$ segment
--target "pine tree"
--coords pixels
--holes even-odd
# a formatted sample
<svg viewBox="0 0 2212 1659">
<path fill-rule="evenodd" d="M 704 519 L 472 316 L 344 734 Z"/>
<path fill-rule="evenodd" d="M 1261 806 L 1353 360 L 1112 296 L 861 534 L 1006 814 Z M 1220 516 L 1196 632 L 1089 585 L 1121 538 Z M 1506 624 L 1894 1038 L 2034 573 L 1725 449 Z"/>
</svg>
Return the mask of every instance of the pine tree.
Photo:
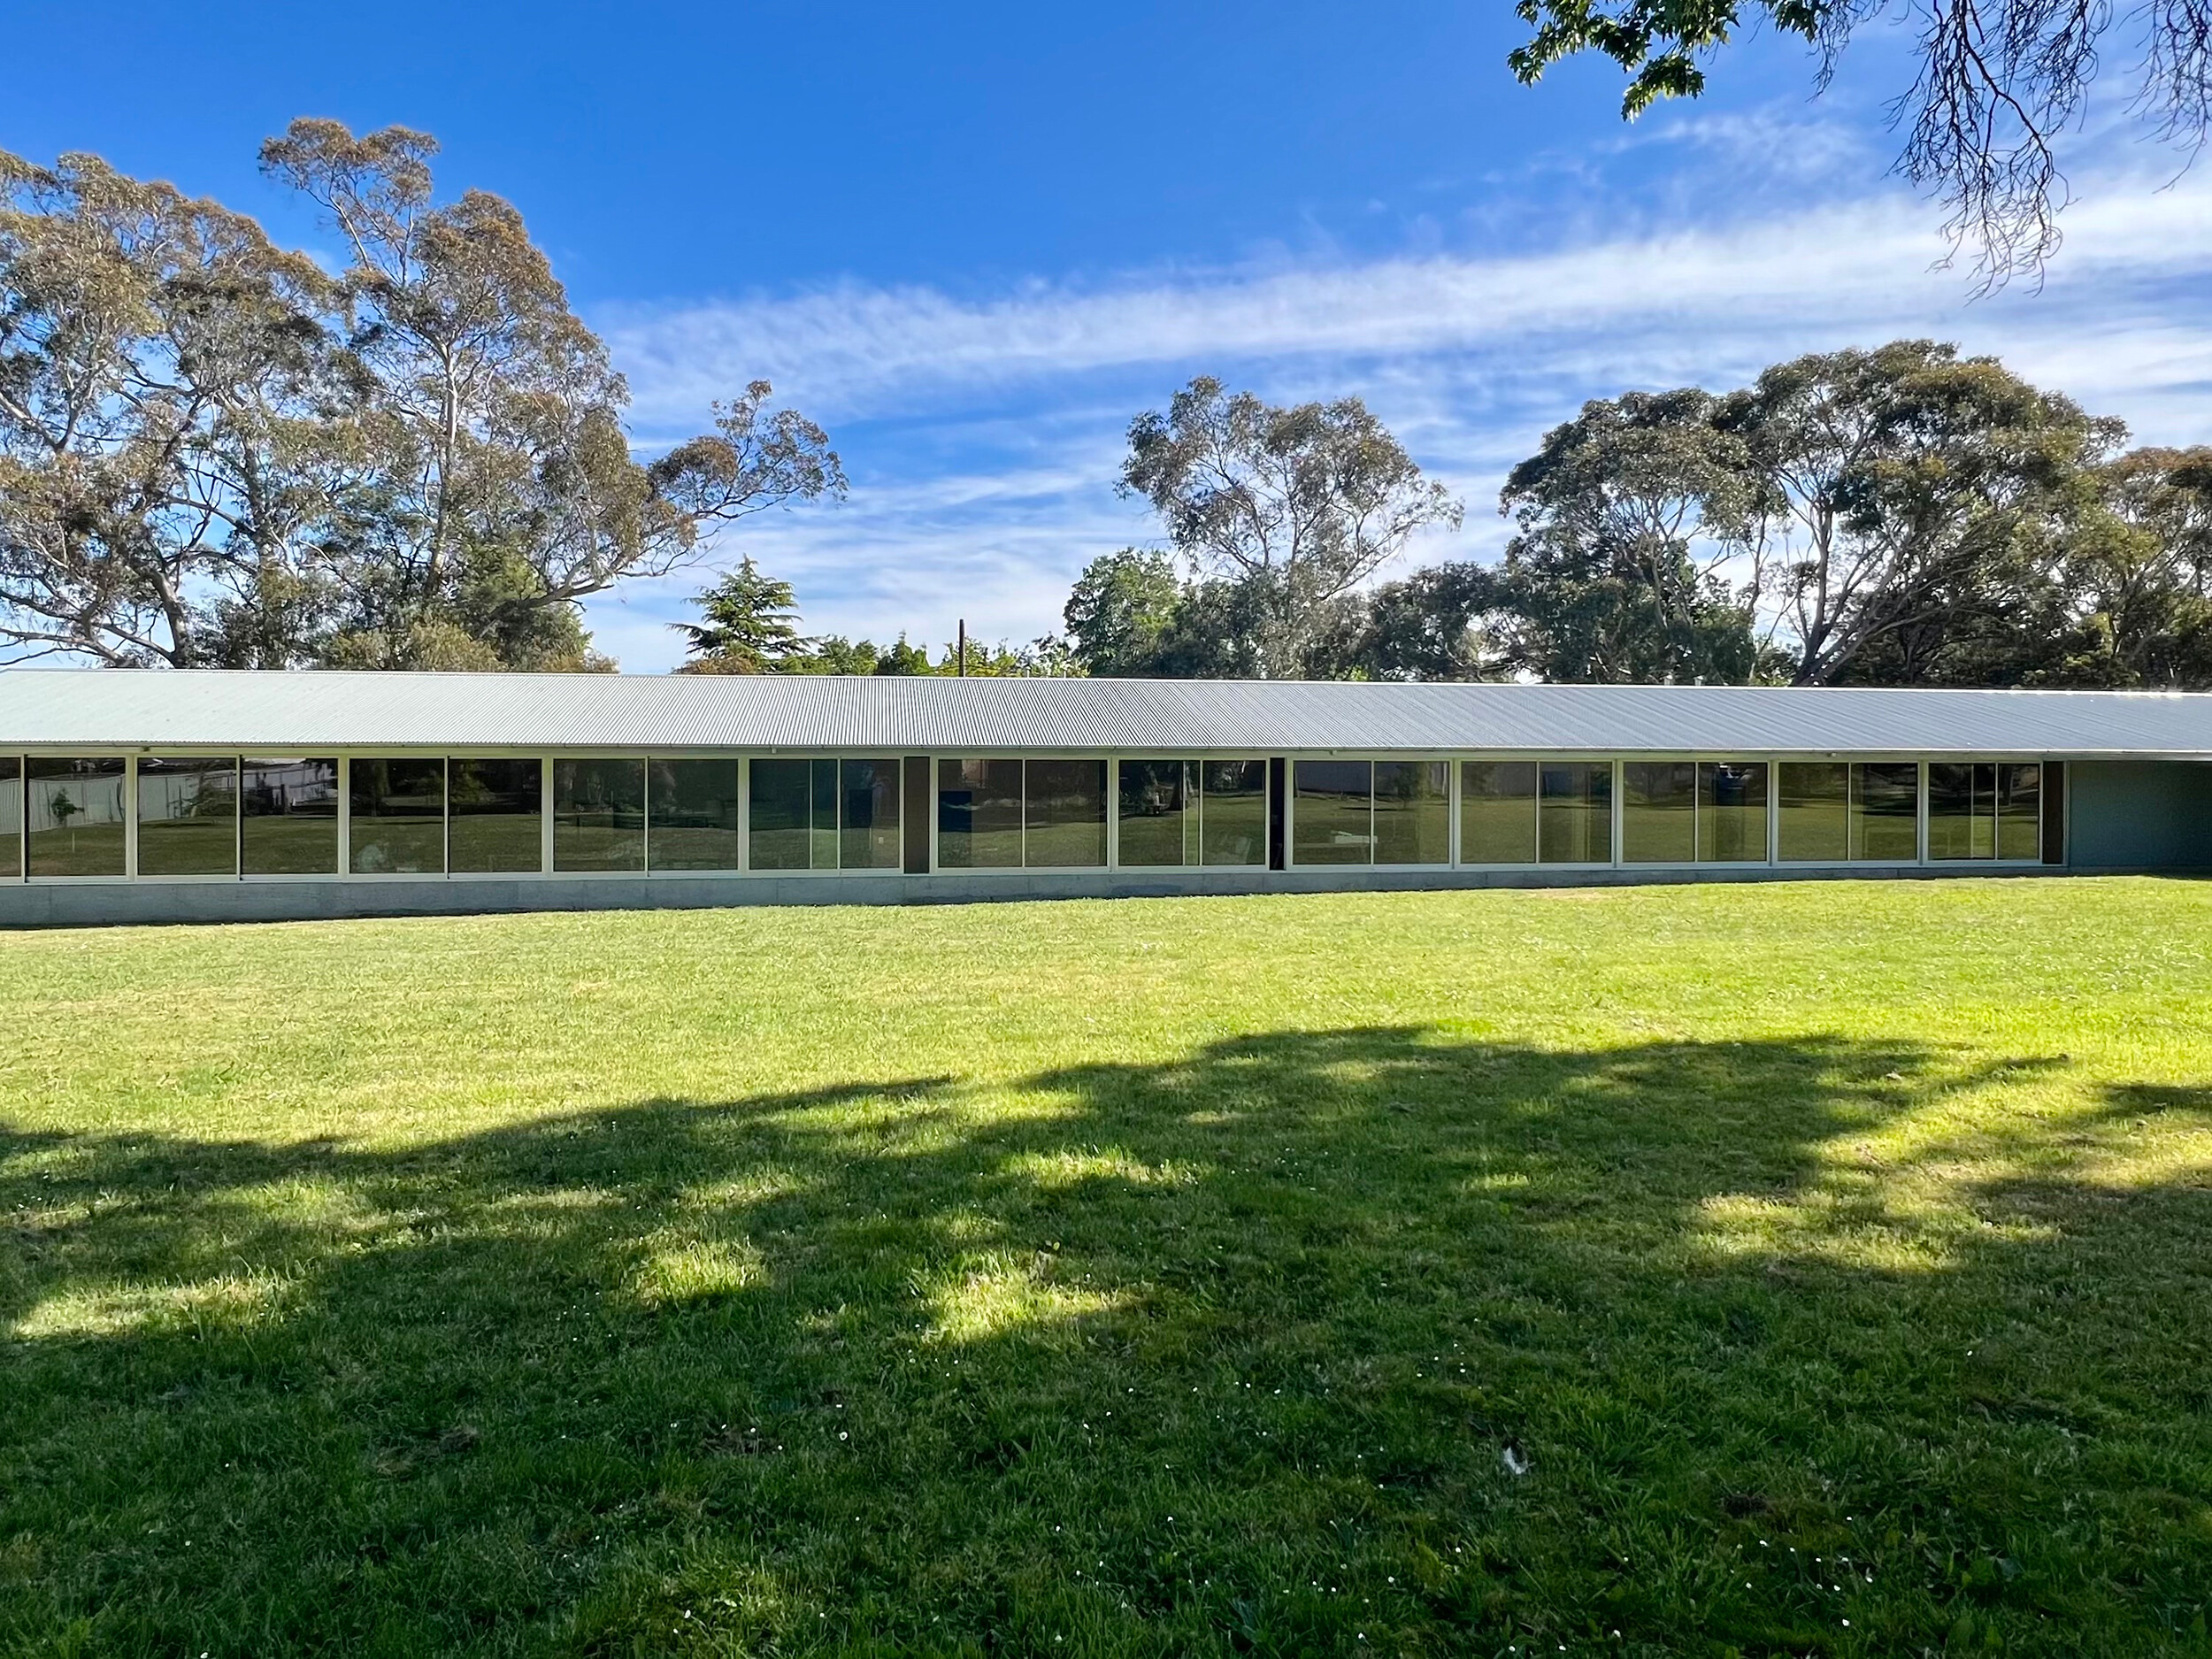
<svg viewBox="0 0 2212 1659">
<path fill-rule="evenodd" d="M 773 672 L 789 658 L 804 651 L 810 644 L 797 632 L 798 613 L 793 587 L 762 574 L 749 557 L 714 587 L 696 595 L 703 623 L 674 625 L 687 636 L 691 661 L 685 665 L 693 672 Z"/>
</svg>

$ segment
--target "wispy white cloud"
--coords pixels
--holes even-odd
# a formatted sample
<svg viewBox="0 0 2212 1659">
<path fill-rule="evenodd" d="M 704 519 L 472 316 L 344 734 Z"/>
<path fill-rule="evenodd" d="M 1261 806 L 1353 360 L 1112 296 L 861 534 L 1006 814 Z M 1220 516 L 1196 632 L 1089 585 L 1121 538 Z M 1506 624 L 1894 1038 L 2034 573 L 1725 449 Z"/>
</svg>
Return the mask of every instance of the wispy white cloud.
<svg viewBox="0 0 2212 1659">
<path fill-rule="evenodd" d="M 1521 340 L 1564 337 L 1589 349 L 1632 332 L 1663 346 L 1668 326 L 1724 326 L 1731 334 L 1794 329 L 1809 318 L 1859 328 L 1969 319 L 1960 274 L 1934 268 L 1929 209 L 1907 196 L 1891 196 L 1721 227 L 1604 241 L 1540 253 L 1486 257 L 1479 253 L 1294 269 L 1170 273 L 1096 285 L 1037 282 L 996 297 L 965 301 L 934 289 L 840 286 L 794 297 L 729 302 L 618 319 L 608 332 L 639 393 L 639 414 L 650 426 L 693 413 L 719 391 L 763 373 L 797 397 L 841 413 L 868 414 L 931 406 L 952 395 L 1131 365 L 1460 351 Z M 2119 277 L 2133 282 L 2196 273 L 2212 257 L 2212 183 L 2193 175 L 2162 193 L 2134 179 L 2091 188 L 2069 215 L 2066 254 L 2043 294 L 1998 296 L 1986 314 L 2018 318 L 2032 296 L 2050 306 Z"/>
</svg>

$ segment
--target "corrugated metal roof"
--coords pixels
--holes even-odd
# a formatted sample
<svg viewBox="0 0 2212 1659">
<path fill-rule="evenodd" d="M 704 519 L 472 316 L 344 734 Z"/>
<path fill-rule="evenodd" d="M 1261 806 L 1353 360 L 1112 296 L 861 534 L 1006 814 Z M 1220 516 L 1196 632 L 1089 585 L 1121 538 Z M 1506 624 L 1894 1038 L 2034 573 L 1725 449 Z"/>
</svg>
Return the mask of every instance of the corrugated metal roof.
<svg viewBox="0 0 2212 1659">
<path fill-rule="evenodd" d="M 1284 752 L 1346 751 L 1711 752 L 2116 755 L 2212 757 L 2212 695 L 2068 692 L 752 676 L 623 676 L 13 669 L 0 672 L 0 750 L 220 748 L 280 753 L 403 748 L 680 751 L 703 749 L 974 753 L 1030 750 Z"/>
</svg>

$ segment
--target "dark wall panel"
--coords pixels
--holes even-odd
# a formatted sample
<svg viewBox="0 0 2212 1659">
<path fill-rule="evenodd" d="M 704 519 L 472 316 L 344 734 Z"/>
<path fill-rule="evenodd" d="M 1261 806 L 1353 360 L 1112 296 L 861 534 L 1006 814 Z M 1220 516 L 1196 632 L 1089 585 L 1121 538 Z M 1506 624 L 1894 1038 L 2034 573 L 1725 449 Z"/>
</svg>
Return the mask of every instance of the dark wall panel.
<svg viewBox="0 0 2212 1659">
<path fill-rule="evenodd" d="M 2041 784 L 2042 788 L 2041 862 L 2047 865 L 2064 865 L 2067 862 L 2066 818 L 2067 814 L 2067 764 L 2062 761 L 2043 763 Z"/>
<path fill-rule="evenodd" d="M 2070 829 L 2068 864 L 2074 868 L 2196 869 L 2212 865 L 2212 764 L 2179 762 L 2079 761 L 2068 767 Z"/>
<path fill-rule="evenodd" d="M 934 819 L 929 757 L 908 756 L 903 758 L 902 814 L 904 841 L 904 872 L 910 874 L 928 874 L 931 867 L 931 828 Z"/>
</svg>

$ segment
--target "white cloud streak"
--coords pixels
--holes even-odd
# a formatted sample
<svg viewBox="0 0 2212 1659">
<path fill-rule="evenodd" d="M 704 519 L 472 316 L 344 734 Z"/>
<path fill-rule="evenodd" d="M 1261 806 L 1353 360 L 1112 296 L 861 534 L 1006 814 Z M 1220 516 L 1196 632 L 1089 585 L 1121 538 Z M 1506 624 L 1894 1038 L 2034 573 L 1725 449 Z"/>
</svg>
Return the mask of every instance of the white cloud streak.
<svg viewBox="0 0 2212 1659">
<path fill-rule="evenodd" d="M 639 415 L 650 425 L 693 414 L 717 394 L 757 374 L 834 413 L 872 414 L 935 406 L 948 396 L 1123 367 L 1218 361 L 1402 356 L 1473 349 L 1539 338 L 1561 342 L 1563 366 L 1632 333 L 1660 342 L 1689 328 L 1723 328 L 1730 337 L 1800 331 L 1809 320 L 1862 330 L 1973 320 L 1960 273 L 1934 269 L 1927 208 L 1895 196 L 1714 229 L 1607 242 L 1534 255 L 1434 257 L 1327 268 L 1171 274 L 1098 288 L 1037 283 L 995 299 L 965 302 L 932 289 L 841 286 L 796 297 L 695 306 L 617 320 L 610 338 L 640 391 Z M 1992 317 L 2062 308 L 2116 279 L 2131 284 L 2200 273 L 2212 259 L 2212 186 L 2193 174 L 2162 192 L 2140 180 L 2112 180 L 2067 215 L 2068 247 L 2040 295 L 2015 291 L 1984 303 Z M 1702 353 L 1678 348 L 1658 354 L 1687 365 Z"/>
</svg>

